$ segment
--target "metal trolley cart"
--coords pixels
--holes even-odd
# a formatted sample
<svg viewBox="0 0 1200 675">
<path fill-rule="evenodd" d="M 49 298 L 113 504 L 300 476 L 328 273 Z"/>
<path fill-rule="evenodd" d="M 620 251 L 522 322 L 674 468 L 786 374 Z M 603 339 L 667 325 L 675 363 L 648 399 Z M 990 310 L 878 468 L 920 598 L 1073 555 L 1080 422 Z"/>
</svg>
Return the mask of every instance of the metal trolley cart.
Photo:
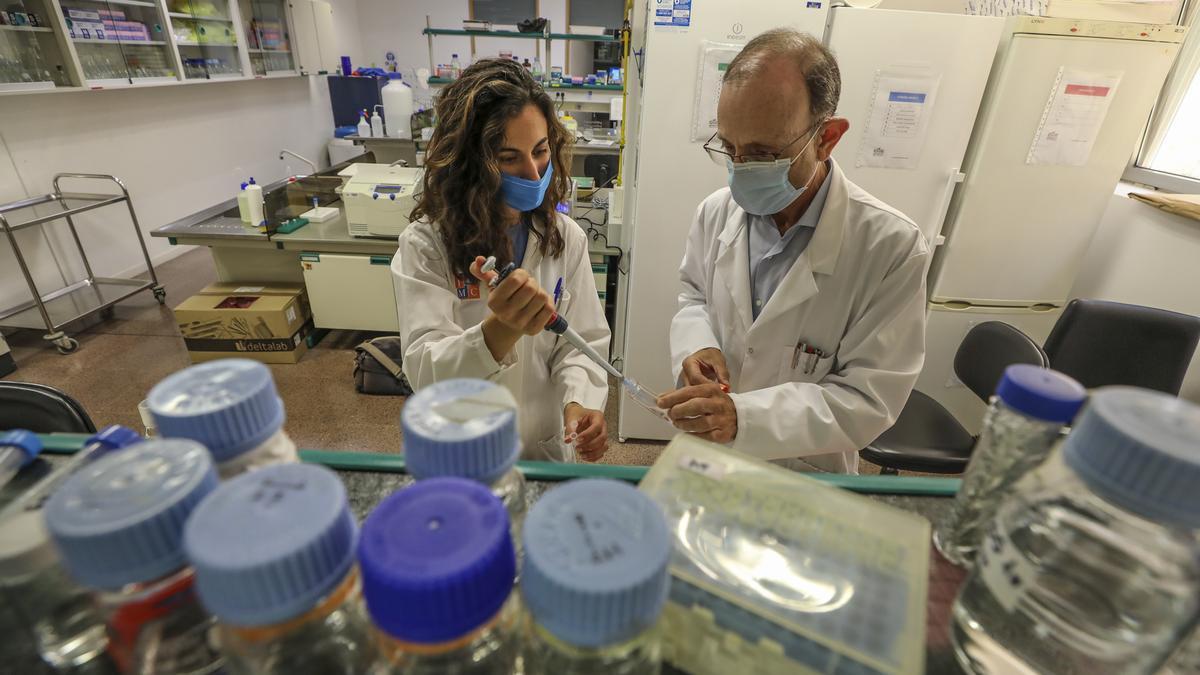
<svg viewBox="0 0 1200 675">
<path fill-rule="evenodd" d="M 158 282 L 128 191 L 123 183 L 114 176 L 101 174 L 61 173 L 54 176 L 52 193 L 0 205 L 0 223 L 28 285 L 33 299 L 23 304 L 0 311 L 0 326 L 12 328 L 46 328 L 44 339 L 53 342 L 61 354 L 69 354 L 78 348 L 78 342 L 61 331 L 66 324 L 97 312 L 110 313 L 114 304 L 146 289 L 151 289 L 159 304 L 165 304 L 166 291 Z M 96 277 L 93 271 L 72 217 L 84 212 L 119 203 L 126 203 L 148 271 L 149 280 Z M 39 226 L 58 219 L 65 219 L 78 249 L 87 277 L 45 295 L 40 294 L 31 271 L 14 233 L 25 228 Z M 61 191 L 59 184 L 61 179 L 93 179 L 110 181 L 120 188 L 120 194 L 103 194 Z"/>
</svg>

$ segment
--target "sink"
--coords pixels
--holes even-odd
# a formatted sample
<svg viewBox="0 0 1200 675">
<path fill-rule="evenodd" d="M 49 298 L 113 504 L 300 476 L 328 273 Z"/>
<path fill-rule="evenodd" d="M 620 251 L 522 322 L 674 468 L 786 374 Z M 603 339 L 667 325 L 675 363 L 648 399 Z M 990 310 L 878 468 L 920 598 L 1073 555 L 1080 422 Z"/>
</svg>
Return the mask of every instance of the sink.
<svg viewBox="0 0 1200 675">
<path fill-rule="evenodd" d="M 340 200 L 340 195 L 335 191 L 343 184 L 338 176 L 312 175 L 313 176 L 294 177 L 278 184 L 273 184 L 264 188 L 264 214 L 269 222 L 278 223 L 295 217 L 311 209 L 316 196 L 318 206 L 328 206 Z M 231 218 L 240 218 L 239 210 L 236 206 L 226 211 L 221 215 Z"/>
</svg>

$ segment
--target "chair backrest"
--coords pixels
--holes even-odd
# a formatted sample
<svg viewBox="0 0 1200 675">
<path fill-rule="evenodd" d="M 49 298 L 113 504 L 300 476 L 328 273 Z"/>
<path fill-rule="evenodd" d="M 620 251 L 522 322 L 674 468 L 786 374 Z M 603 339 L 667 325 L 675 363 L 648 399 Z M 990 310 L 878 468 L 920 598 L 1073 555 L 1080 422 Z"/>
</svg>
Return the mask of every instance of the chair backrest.
<svg viewBox="0 0 1200 675">
<path fill-rule="evenodd" d="M 32 383 L 9 381 L 0 381 L 0 432 L 17 428 L 26 429 L 38 433 L 96 433 L 96 427 L 82 406 L 70 396 L 50 386 Z"/>
<path fill-rule="evenodd" d="M 994 392 L 1006 368 L 1015 364 L 1029 364 L 1047 368 L 1049 362 L 1047 356 L 1040 346 L 1026 334 L 1012 325 L 998 321 L 987 321 L 974 326 L 965 336 L 956 353 L 954 363 L 955 376 L 985 403 Z"/>
<path fill-rule="evenodd" d="M 1052 368 L 1073 377 L 1088 388 L 1110 385 L 1126 385 L 1144 387 L 1177 396 L 1200 337 L 1200 317 L 1150 307 L 1089 299 L 1071 300 L 1057 321 L 1044 345 Z"/>
</svg>

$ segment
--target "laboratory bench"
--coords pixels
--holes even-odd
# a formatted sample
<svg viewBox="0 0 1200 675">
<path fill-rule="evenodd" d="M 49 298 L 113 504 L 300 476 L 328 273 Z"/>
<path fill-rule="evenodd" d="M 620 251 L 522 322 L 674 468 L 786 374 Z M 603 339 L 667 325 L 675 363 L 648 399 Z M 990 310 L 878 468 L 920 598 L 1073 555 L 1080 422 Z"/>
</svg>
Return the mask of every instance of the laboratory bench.
<svg viewBox="0 0 1200 675">
<path fill-rule="evenodd" d="M 287 190 L 315 190 L 322 195 L 321 205 L 337 208 L 338 215 L 324 222 L 310 222 L 294 232 L 268 234 L 241 222 L 235 197 L 153 230 L 150 236 L 168 239 L 172 245 L 193 245 L 209 247 L 220 283 L 300 283 L 306 286 L 316 328 L 392 332 L 398 329 L 397 305 L 389 264 L 398 247 L 397 238 L 351 237 L 342 204 L 330 186 L 341 181 L 335 174 L 352 163 L 373 159 L 369 153 L 295 182 L 285 179 L 261 186 L 265 195 L 280 195 L 273 206 L 284 206 Z M 607 261 L 617 260 L 623 252 L 589 237 L 590 253 Z M 615 266 L 605 262 L 605 283 L 600 288 L 607 305 L 614 305 L 607 290 L 615 285 Z M 309 181 L 328 182 L 324 187 L 296 187 Z M 607 310 L 610 326 L 616 315 Z M 267 213 L 275 213 L 278 208 L 268 208 Z"/>
<path fill-rule="evenodd" d="M 405 472 L 403 456 L 392 454 L 314 450 L 301 450 L 302 461 L 324 465 L 336 471 L 342 479 L 353 511 L 360 522 L 383 499 L 414 480 Z M 935 524 L 949 512 L 953 496 L 961 483 L 960 479 L 905 476 L 810 474 L 814 478 L 922 516 Z M 962 673 L 955 659 L 948 631 L 951 606 L 958 588 L 965 579 L 965 573 L 942 559 L 930 543 L 929 590 L 926 619 L 926 673 Z M 530 505 L 560 482 L 577 478 L 608 478 L 637 484 L 650 467 L 585 464 L 560 464 L 522 461 L 517 464 L 527 481 L 526 499 Z M 0 509 L 10 502 L 81 448 L 88 435 L 54 434 L 41 437 L 45 446 L 42 455 L 0 490 Z M 34 674 L 55 672 L 40 662 L 27 641 L 7 640 L 0 642 L 0 671 Z M 0 631 L 12 618 L 0 616 Z M 681 672 L 667 667 L 663 673 Z"/>
</svg>

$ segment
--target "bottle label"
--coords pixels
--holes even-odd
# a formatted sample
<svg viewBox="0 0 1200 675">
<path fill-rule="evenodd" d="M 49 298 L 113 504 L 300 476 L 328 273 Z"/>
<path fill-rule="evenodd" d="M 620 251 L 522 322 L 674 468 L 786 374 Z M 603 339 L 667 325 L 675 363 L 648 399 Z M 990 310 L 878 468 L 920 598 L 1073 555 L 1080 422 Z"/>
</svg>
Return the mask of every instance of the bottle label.
<svg viewBox="0 0 1200 675">
<path fill-rule="evenodd" d="M 121 672 L 132 672 L 133 662 L 139 637 L 149 625 L 194 602 L 193 591 L 193 576 L 189 574 L 152 595 L 123 605 L 112 614 L 108 622 L 109 644 L 109 652 Z"/>
<path fill-rule="evenodd" d="M 1006 611 L 1013 612 L 1026 593 L 1026 589 L 1036 580 L 1037 570 L 1021 553 L 1013 543 L 998 514 L 992 525 L 991 529 L 981 542 L 976 555 L 976 564 L 980 579 L 996 600 Z"/>
</svg>

